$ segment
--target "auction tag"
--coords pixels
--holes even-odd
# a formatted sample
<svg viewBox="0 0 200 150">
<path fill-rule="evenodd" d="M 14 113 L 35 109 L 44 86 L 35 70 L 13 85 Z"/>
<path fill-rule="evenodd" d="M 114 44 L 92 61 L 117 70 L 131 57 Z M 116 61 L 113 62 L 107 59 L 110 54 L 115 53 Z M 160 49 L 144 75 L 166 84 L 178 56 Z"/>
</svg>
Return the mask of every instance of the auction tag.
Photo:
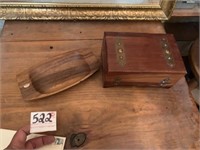
<svg viewBox="0 0 200 150">
<path fill-rule="evenodd" d="M 50 131 L 55 131 L 57 130 L 56 115 L 56 111 L 51 111 L 47 112 L 31 112 L 30 127 L 30 133 L 36 133 Z"/>
</svg>

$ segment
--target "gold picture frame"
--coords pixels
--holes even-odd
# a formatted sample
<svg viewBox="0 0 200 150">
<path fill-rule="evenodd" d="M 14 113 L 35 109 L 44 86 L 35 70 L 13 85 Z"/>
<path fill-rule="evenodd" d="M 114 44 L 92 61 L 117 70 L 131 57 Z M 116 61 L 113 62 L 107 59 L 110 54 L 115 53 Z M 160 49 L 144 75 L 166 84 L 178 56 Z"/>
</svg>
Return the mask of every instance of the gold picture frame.
<svg viewBox="0 0 200 150">
<path fill-rule="evenodd" d="M 172 14 L 176 1 L 177 0 L 159 0 L 159 5 L 143 4 L 136 5 L 126 4 L 102 4 L 74 3 L 68 3 L 50 2 L 46 3 L 36 2 L 12 2 L 0 0 L 0 19 L 9 20 L 168 20 Z"/>
</svg>

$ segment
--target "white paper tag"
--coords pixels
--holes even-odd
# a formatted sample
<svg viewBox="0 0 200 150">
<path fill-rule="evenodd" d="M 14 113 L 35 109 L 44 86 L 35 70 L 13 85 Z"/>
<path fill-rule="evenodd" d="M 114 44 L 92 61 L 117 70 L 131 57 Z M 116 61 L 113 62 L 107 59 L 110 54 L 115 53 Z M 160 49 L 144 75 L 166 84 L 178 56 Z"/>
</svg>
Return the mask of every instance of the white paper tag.
<svg viewBox="0 0 200 150">
<path fill-rule="evenodd" d="M 47 112 L 31 112 L 30 127 L 30 133 L 36 133 L 50 131 L 55 131 L 57 130 L 56 115 L 56 111 L 51 111 Z"/>
</svg>

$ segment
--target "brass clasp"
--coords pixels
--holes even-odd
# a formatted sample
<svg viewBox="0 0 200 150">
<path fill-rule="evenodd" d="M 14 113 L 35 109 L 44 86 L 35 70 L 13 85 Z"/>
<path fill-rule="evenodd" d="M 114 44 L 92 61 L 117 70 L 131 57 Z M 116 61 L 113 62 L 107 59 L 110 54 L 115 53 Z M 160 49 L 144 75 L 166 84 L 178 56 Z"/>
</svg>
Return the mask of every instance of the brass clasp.
<svg viewBox="0 0 200 150">
<path fill-rule="evenodd" d="M 115 77 L 114 80 L 114 85 L 116 86 L 120 84 L 121 82 L 121 78 L 119 77 Z"/>
<path fill-rule="evenodd" d="M 168 77 L 164 79 L 160 82 L 160 85 L 161 87 L 165 87 L 169 84 L 171 84 L 171 81 L 169 77 Z"/>
</svg>

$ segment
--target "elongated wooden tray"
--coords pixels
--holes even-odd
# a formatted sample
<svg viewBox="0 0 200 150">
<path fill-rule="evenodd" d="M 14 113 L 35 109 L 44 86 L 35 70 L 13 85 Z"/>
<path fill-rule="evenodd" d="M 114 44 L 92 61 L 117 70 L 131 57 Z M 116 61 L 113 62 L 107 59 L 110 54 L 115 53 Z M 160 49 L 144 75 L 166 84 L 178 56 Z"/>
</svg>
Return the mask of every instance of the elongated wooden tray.
<svg viewBox="0 0 200 150">
<path fill-rule="evenodd" d="M 22 96 L 24 100 L 32 100 L 37 99 L 51 95 L 59 92 L 69 88 L 79 83 L 87 78 L 97 71 L 99 67 L 99 62 L 98 60 L 92 52 L 83 50 L 85 51 L 71 51 L 58 56 L 31 68 L 17 75 L 17 79 L 19 88 L 21 92 Z"/>
</svg>

